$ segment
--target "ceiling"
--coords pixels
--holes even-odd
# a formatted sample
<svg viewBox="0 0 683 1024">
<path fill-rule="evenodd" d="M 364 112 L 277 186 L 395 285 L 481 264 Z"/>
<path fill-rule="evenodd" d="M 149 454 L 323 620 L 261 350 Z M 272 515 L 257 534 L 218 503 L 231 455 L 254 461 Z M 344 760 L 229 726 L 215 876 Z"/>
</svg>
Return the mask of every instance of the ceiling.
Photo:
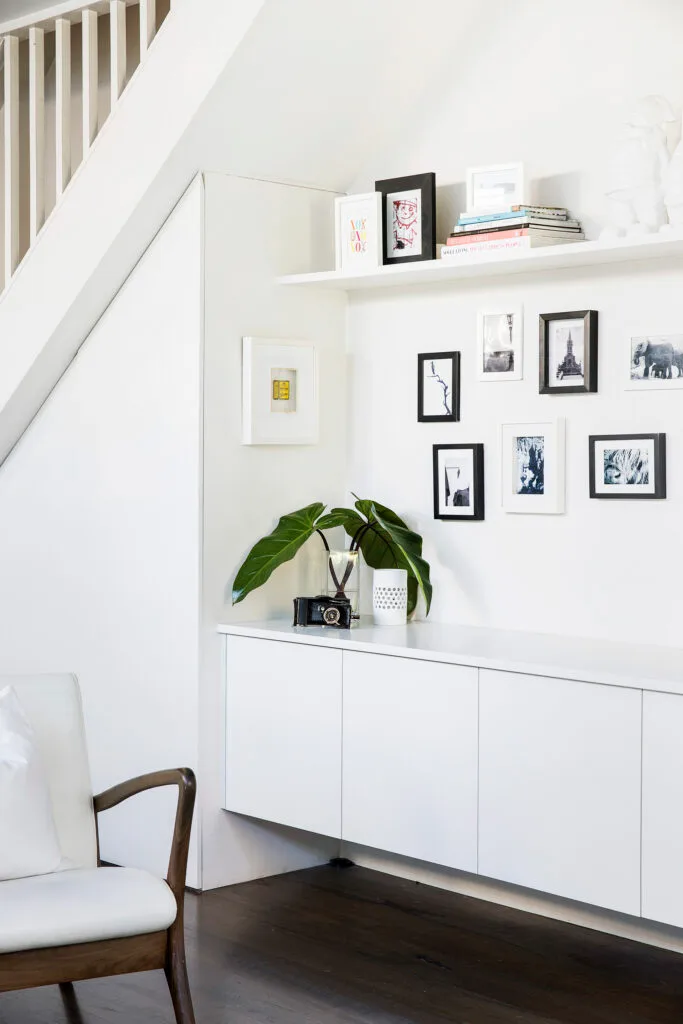
<svg viewBox="0 0 683 1024">
<path fill-rule="evenodd" d="M 50 6 L 49 0 L 0 0 L 0 22 L 4 22 L 10 20 L 23 17 L 36 11 L 40 11 Z"/>
</svg>

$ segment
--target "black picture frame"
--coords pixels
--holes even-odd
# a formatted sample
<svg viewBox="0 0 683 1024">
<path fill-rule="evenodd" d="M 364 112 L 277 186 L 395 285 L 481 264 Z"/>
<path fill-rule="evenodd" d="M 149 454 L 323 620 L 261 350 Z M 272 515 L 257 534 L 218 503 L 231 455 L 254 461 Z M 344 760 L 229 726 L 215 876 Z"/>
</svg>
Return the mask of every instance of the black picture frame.
<svg viewBox="0 0 683 1024">
<path fill-rule="evenodd" d="M 382 193 L 382 217 L 383 265 L 432 260 L 436 259 L 436 195 L 435 172 L 427 173 L 381 180 L 375 182 L 375 191 Z M 387 198 L 395 193 L 418 190 L 421 192 L 421 251 L 419 255 L 394 256 L 389 254 L 389 229 L 387 211 Z"/>
<path fill-rule="evenodd" d="M 418 354 L 417 403 L 418 413 L 417 417 L 418 422 L 429 423 L 459 422 L 460 418 L 460 351 L 425 353 Z M 439 415 L 426 415 L 424 411 L 424 368 L 426 363 L 436 360 L 450 360 L 452 364 L 451 379 L 452 383 L 451 394 L 451 413 Z"/>
<path fill-rule="evenodd" d="M 564 395 L 594 393 L 598 391 L 598 312 L 594 310 L 579 311 L 545 314 L 539 315 L 539 393 L 549 395 Z M 575 386 L 552 386 L 552 368 L 550 364 L 550 328 L 552 323 L 556 321 L 581 319 L 584 321 L 584 382 Z M 571 359 L 573 354 L 568 350 L 566 358 Z"/>
<path fill-rule="evenodd" d="M 485 517 L 484 449 L 484 443 L 462 444 L 441 444 L 433 445 L 433 489 L 434 519 L 465 522 L 470 521 L 482 521 Z M 457 511 L 458 506 L 453 506 L 453 513 L 444 513 L 440 511 L 439 490 L 439 453 L 445 450 L 468 450 L 472 452 L 472 479 L 473 501 L 471 514 L 465 514 Z"/>
<path fill-rule="evenodd" d="M 666 433 L 629 433 L 627 434 L 601 435 L 589 435 L 589 488 L 590 498 L 602 500 L 632 500 L 665 499 L 667 495 L 666 490 Z M 615 442 L 636 441 L 652 440 L 654 444 L 654 462 L 655 484 L 654 491 L 650 493 L 609 493 L 597 492 L 595 484 L 596 458 L 595 452 L 596 442 L 608 441 Z"/>
</svg>

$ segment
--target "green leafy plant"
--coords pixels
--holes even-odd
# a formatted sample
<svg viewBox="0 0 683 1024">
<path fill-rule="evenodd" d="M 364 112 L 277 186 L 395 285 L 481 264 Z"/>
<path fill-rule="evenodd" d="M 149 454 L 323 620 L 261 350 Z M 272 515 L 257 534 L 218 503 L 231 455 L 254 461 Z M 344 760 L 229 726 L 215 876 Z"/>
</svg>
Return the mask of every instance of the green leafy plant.
<svg viewBox="0 0 683 1024">
<path fill-rule="evenodd" d="M 325 504 L 317 502 L 282 517 L 273 531 L 254 545 L 237 573 L 232 590 L 232 605 L 243 600 L 250 592 L 264 584 L 278 566 L 290 560 L 314 533 L 319 534 L 327 551 L 331 550 L 323 531 L 341 526 L 351 538 L 349 552 L 360 552 L 371 569 L 399 568 L 408 570 L 408 615 L 413 612 L 417 604 L 418 594 L 422 593 L 428 614 L 431 605 L 432 593 L 429 564 L 422 558 L 422 539 L 396 513 L 375 501 L 357 498 L 354 508 L 333 508 L 327 513 Z M 331 574 L 338 593 L 342 595 L 352 567 L 351 559 L 345 574 L 340 580 L 335 575 L 330 562 Z"/>
</svg>

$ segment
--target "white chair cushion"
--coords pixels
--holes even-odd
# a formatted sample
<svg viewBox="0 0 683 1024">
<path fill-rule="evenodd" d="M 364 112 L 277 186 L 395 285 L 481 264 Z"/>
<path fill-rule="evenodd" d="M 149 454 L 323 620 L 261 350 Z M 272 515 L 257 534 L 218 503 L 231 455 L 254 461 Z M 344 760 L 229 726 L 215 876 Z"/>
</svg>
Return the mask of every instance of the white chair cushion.
<svg viewBox="0 0 683 1024">
<path fill-rule="evenodd" d="M 177 911 L 175 898 L 167 883 L 139 869 L 125 868 L 71 869 L 56 873 L 0 882 L 0 953 L 60 946 L 150 933 L 167 929 L 175 919 Z"/>
<path fill-rule="evenodd" d="M 13 687 L 0 688 L 0 880 L 12 879 L 52 872 L 58 867 L 61 857 L 45 769 L 31 726 Z"/>
</svg>

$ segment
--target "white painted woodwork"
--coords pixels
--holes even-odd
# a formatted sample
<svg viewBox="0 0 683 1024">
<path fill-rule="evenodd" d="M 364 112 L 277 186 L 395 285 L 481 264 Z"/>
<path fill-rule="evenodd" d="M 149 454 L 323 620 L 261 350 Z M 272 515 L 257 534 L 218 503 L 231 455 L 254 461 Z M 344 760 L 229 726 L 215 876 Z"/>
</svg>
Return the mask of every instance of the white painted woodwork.
<svg viewBox="0 0 683 1024">
<path fill-rule="evenodd" d="M 19 39 L 7 35 L 4 39 L 4 227 L 4 271 L 5 287 L 9 283 L 18 263 L 19 253 Z"/>
<path fill-rule="evenodd" d="M 83 158 L 85 159 L 96 137 L 98 128 L 98 14 L 92 10 L 84 10 L 82 17 L 82 106 L 83 128 Z"/>
<path fill-rule="evenodd" d="M 480 672 L 479 787 L 479 871 L 482 875 L 633 915 L 640 914 L 640 847 L 641 693 L 636 690 L 599 686 L 484 670 Z"/>
<path fill-rule="evenodd" d="M 477 669 L 344 651 L 343 728 L 342 839 L 470 872 L 477 871 Z"/>
<path fill-rule="evenodd" d="M 29 190 L 30 240 L 32 244 L 45 221 L 45 71 L 44 30 L 32 26 L 29 32 Z"/>
<path fill-rule="evenodd" d="M 643 697 L 642 864 L 642 917 L 683 928 L 683 696 L 646 692 Z"/>
<path fill-rule="evenodd" d="M 71 175 L 71 23 L 65 19 L 58 19 L 55 24 L 55 82 L 56 102 L 55 106 L 56 128 L 55 136 L 56 142 L 56 157 L 55 166 L 57 199 L 63 194 Z"/>
<path fill-rule="evenodd" d="M 143 59 L 156 33 L 156 0 L 140 0 L 140 52 L 141 60 Z"/>
<path fill-rule="evenodd" d="M 263 640 L 232 637 L 227 641 L 226 754 L 226 809 L 324 835 L 339 837 L 341 833 L 341 742 L 342 652 L 279 644 Z"/>
<path fill-rule="evenodd" d="M 111 109 L 113 109 L 124 88 L 126 77 L 127 58 L 126 41 L 126 5 L 124 0 L 111 0 L 110 7 L 110 47 L 111 65 L 110 74 L 111 96 Z"/>
</svg>

